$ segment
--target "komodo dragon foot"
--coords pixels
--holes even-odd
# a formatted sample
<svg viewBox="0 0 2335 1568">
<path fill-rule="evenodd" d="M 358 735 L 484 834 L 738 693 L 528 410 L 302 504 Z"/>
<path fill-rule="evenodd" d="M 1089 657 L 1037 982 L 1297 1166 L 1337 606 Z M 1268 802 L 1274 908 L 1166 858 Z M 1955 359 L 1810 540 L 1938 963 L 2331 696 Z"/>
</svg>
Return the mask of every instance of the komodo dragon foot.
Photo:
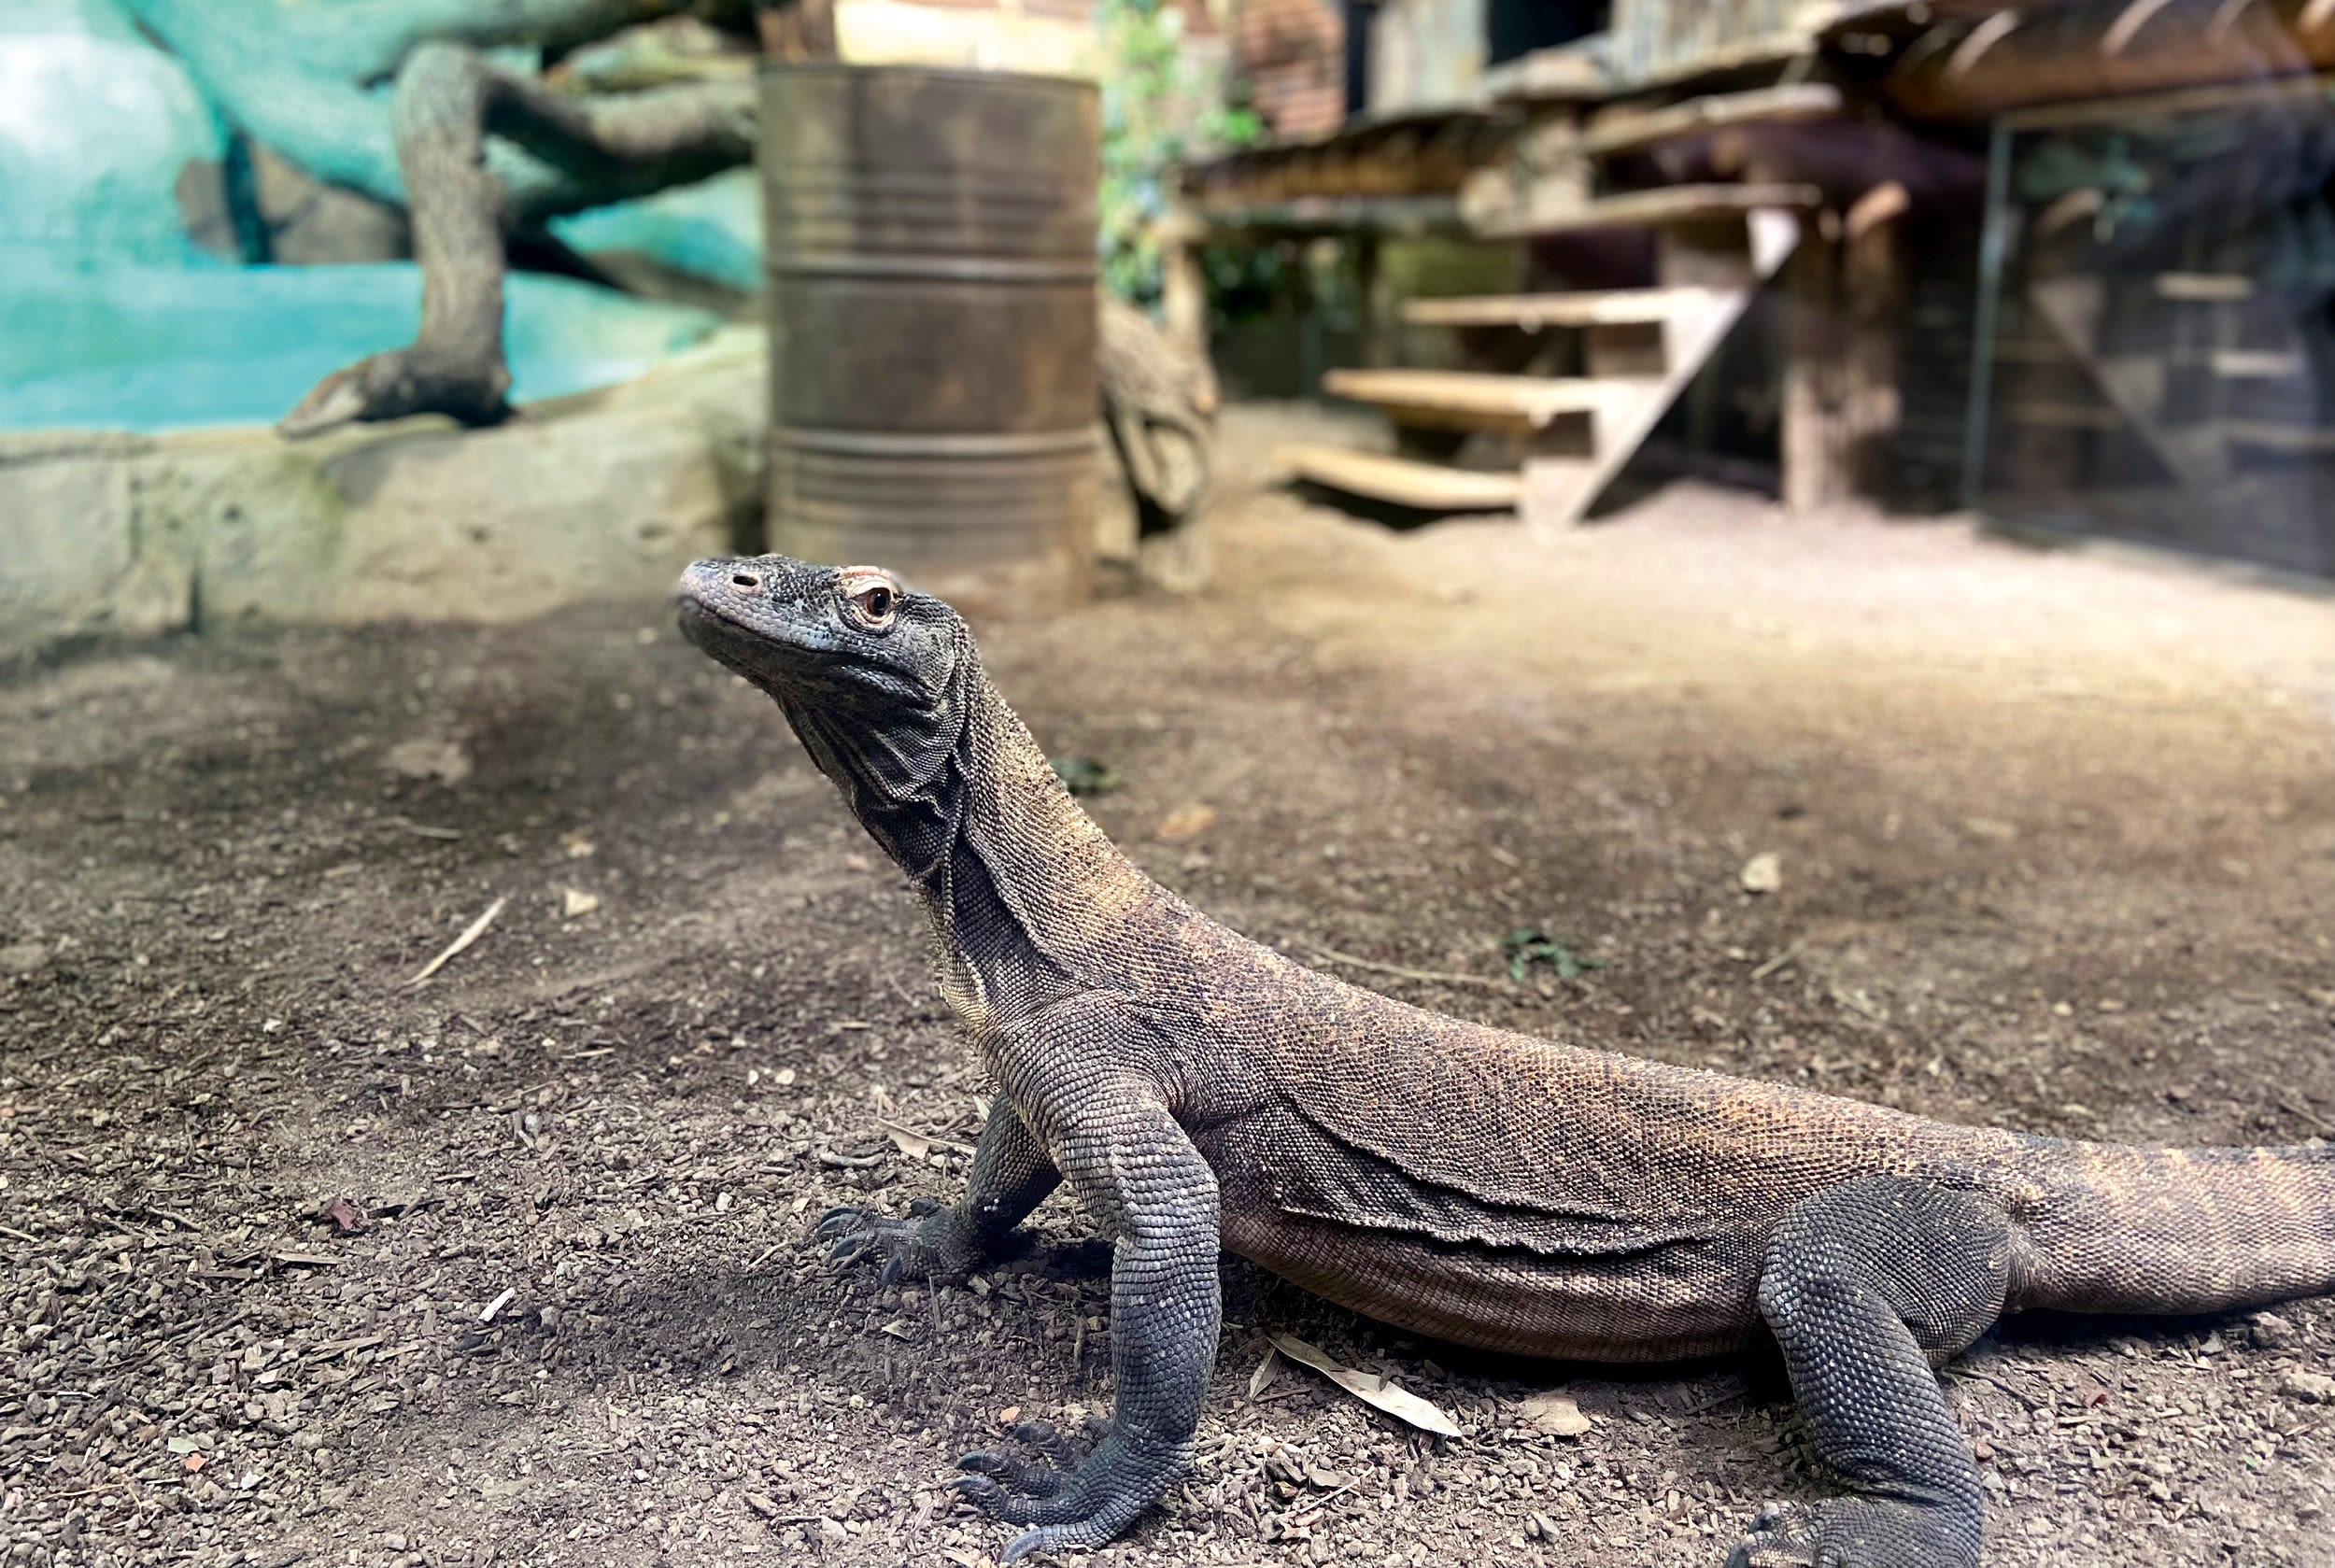
<svg viewBox="0 0 2335 1568">
<path fill-rule="evenodd" d="M 1088 1432 L 1098 1439 L 1085 1457 L 1049 1422 L 1023 1421 L 1012 1435 L 1039 1456 L 1035 1461 L 996 1451 L 969 1452 L 958 1461 L 964 1474 L 950 1483 L 974 1506 L 1008 1523 L 1031 1526 L 1009 1544 L 998 1560 L 1008 1564 L 1032 1553 L 1106 1543 L 1139 1516 L 1187 1461 L 1189 1443 L 1163 1443 L 1090 1418 Z"/>
<path fill-rule="evenodd" d="M 911 1202 L 908 1219 L 892 1219 L 865 1207 L 844 1206 L 827 1210 L 812 1232 L 813 1240 L 833 1242 L 826 1256 L 830 1266 L 843 1267 L 864 1259 L 885 1258 L 880 1282 L 887 1287 L 906 1279 L 961 1279 L 989 1255 L 981 1236 L 956 1212 L 934 1199 L 925 1198 Z"/>
<path fill-rule="evenodd" d="M 1868 1499 L 1836 1499 L 1807 1506 L 1788 1504 L 1772 1506 L 1754 1519 L 1748 1534 L 1727 1558 L 1727 1568 L 1926 1568 L 1966 1561 L 1969 1543 L 1954 1523 L 1923 1507 Z"/>
</svg>

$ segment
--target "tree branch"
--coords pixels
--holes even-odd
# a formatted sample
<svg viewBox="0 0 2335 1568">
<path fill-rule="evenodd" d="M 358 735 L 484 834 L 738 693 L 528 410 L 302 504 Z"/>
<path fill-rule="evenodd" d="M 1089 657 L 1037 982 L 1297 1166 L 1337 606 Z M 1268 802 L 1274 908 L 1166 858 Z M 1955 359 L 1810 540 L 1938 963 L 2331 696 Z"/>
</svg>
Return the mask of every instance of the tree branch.
<svg viewBox="0 0 2335 1568">
<path fill-rule="evenodd" d="M 579 100 L 563 97 L 533 77 L 502 70 L 461 44 L 427 43 L 413 49 L 400 72 L 390 118 L 425 286 L 420 331 L 412 345 L 361 360 L 323 378 L 278 425 L 287 436 L 309 436 L 345 424 L 437 412 L 477 426 L 507 418 L 510 377 L 502 343 L 504 229 L 513 215 L 531 219 L 567 208 L 544 201 L 558 183 L 533 181 L 511 191 L 488 155 L 488 133 L 499 132 L 573 188 L 591 190 L 595 204 L 691 181 L 751 159 L 757 136 L 752 81 L 715 81 L 644 93 Z"/>
</svg>

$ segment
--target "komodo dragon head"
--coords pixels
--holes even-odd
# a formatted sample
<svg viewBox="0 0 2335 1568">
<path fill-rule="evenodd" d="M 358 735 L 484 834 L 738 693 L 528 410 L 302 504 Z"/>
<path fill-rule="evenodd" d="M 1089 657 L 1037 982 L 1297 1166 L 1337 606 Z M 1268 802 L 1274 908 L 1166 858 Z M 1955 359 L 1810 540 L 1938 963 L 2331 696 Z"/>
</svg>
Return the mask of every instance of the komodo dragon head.
<svg viewBox="0 0 2335 1568">
<path fill-rule="evenodd" d="M 907 864 L 916 864 L 915 846 L 898 841 L 910 826 L 901 816 L 948 815 L 939 791 L 984 684 L 969 630 L 956 613 L 941 600 L 906 588 L 888 572 L 870 566 L 827 567 L 770 556 L 699 560 L 685 572 L 678 586 L 680 626 L 692 643 L 775 699 L 816 765 L 840 786 L 855 813 Z"/>
</svg>

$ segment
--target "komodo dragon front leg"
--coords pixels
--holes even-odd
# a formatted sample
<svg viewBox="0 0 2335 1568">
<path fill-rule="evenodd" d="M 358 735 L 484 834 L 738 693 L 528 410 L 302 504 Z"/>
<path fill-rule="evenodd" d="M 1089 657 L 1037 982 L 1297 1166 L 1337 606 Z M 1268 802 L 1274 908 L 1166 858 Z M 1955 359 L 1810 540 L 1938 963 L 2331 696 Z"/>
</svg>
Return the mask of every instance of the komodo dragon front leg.
<svg viewBox="0 0 2335 1568">
<path fill-rule="evenodd" d="M 843 1259 L 888 1251 L 885 1278 L 928 1274 L 944 1263 L 961 1272 L 982 1257 L 1064 1177 L 1114 1250 L 1111 1316 L 1117 1409 L 1105 1435 L 1078 1468 L 1063 1476 L 989 1452 L 964 1455 L 956 1486 L 974 1504 L 1010 1523 L 1032 1526 L 1010 1544 L 1000 1561 L 1012 1561 L 1034 1551 L 1105 1543 L 1136 1519 L 1188 1464 L 1221 1319 L 1219 1194 L 1215 1178 L 1154 1087 L 1132 1075 L 1100 1075 L 1059 1057 L 1028 1067 L 1029 1081 L 1010 1084 L 1037 1112 L 1028 1120 L 1002 1095 L 978 1146 L 969 1194 L 953 1208 L 929 1208 L 913 1222 L 883 1220 L 860 1208 L 831 1211 L 819 1232 L 838 1237 Z"/>
<path fill-rule="evenodd" d="M 2004 1307 L 2012 1250 L 2011 1224 L 2001 1210 L 1972 1194 L 1909 1179 L 1871 1176 L 1804 1200 L 1788 1214 L 1771 1241 L 1759 1289 L 1759 1305 L 1781 1348 L 1799 1406 L 1818 1457 L 1849 1482 L 1854 1495 L 1814 1504 L 1770 1508 L 1729 1559 L 1730 1568 L 1973 1568 L 1979 1562 L 1983 1494 L 1978 1475 L 1939 1386 L 1932 1367 L 1962 1350 L 1996 1321 Z"/>
</svg>

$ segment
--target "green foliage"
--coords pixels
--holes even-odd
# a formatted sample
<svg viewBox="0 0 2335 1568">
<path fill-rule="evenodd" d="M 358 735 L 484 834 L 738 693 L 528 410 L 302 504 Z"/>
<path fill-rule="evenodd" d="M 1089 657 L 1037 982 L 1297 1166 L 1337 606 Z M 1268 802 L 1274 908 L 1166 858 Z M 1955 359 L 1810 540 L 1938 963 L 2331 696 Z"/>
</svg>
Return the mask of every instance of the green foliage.
<svg viewBox="0 0 2335 1568">
<path fill-rule="evenodd" d="M 1181 47 L 1183 15 L 1153 0 L 1098 0 L 1097 21 L 1103 57 L 1103 134 L 1100 216 L 1101 266 L 1106 286 L 1120 297 L 1145 307 L 1158 301 L 1163 261 L 1153 230 L 1168 204 L 1173 169 L 1182 161 L 1262 139 L 1263 124 L 1252 110 L 1224 103 L 1224 85 L 1215 73 L 1195 69 Z"/>
<path fill-rule="evenodd" d="M 1546 930 L 1538 926 L 1518 926 L 1503 939 L 1503 949 L 1508 959 L 1508 976 L 1513 982 L 1521 983 L 1532 965 L 1546 964 L 1559 979 L 1568 981 L 1578 979 L 1591 971 L 1609 967 L 1606 961 L 1580 955 L 1564 942 L 1551 938 Z"/>
<path fill-rule="evenodd" d="M 1110 793 L 1120 787 L 1121 780 L 1106 764 L 1087 756 L 1068 755 L 1048 758 L 1049 766 L 1072 796 L 1097 796 Z"/>
</svg>

